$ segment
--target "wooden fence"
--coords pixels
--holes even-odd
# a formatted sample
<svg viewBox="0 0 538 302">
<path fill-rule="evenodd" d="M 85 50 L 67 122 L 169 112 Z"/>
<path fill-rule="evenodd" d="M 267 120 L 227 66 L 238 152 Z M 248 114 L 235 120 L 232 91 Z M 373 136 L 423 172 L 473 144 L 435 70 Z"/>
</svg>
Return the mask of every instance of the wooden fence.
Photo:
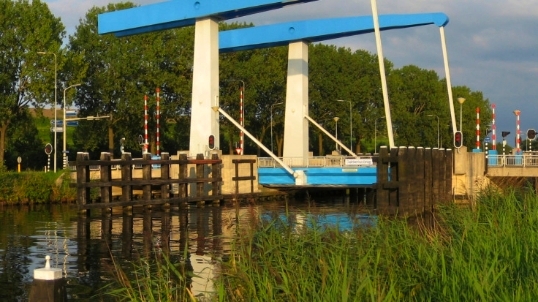
<svg viewBox="0 0 538 302">
<path fill-rule="evenodd" d="M 445 149 L 414 147 L 391 148 L 390 153 L 388 147 L 381 147 L 378 160 L 376 194 L 376 208 L 379 214 L 394 215 L 409 217 L 432 212 L 436 203 L 445 203 L 452 201 L 452 185 L 453 153 L 451 149 Z"/>
<path fill-rule="evenodd" d="M 202 154 L 197 155 L 196 159 L 187 159 L 187 154 L 180 154 L 178 159 L 172 161 L 168 153 L 161 153 L 161 160 L 151 160 L 151 154 L 144 154 L 143 158 L 133 160 L 130 153 L 123 154 L 121 160 L 112 160 L 110 153 L 102 152 L 100 160 L 89 160 L 88 153 L 77 153 L 76 166 L 77 180 L 76 184 L 77 190 L 77 203 L 80 210 L 99 208 L 158 205 L 185 204 L 194 202 L 201 203 L 208 202 L 219 203 L 223 198 L 221 191 L 222 179 L 221 175 L 222 163 L 217 154 L 213 154 L 211 159 L 204 159 Z M 90 166 L 100 166 L 100 179 L 92 181 L 90 179 Z M 142 178 L 132 178 L 134 165 L 142 165 Z M 112 166 L 120 166 L 121 176 L 118 180 L 112 178 Z M 171 177 L 170 172 L 172 165 L 179 165 L 178 177 Z M 90 198 L 90 188 L 99 188 L 99 198 Z M 152 177 L 152 166 L 160 168 L 160 178 Z M 113 200 L 113 189 L 122 190 L 118 200 Z M 195 177 L 189 176 L 188 166 L 195 168 Z M 142 190 L 141 198 L 135 198 L 133 190 Z M 171 192 L 172 186 L 177 186 L 177 195 Z"/>
</svg>

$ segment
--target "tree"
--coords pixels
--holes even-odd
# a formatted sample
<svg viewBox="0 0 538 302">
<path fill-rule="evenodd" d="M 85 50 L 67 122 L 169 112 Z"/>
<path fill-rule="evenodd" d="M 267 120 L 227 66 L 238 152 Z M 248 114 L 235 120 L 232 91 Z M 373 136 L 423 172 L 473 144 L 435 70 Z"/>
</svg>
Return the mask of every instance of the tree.
<svg viewBox="0 0 538 302">
<path fill-rule="evenodd" d="M 0 1 L 0 150 L 0 166 L 4 166 L 4 156 L 6 149 L 7 136 L 8 130 L 14 121 L 25 116 L 28 106 L 41 107 L 48 103 L 53 103 L 54 85 L 52 81 L 55 77 L 55 62 L 50 58 L 41 57 L 37 52 L 48 52 L 56 54 L 59 63 L 61 64 L 60 51 L 62 40 L 65 35 L 64 27 L 59 18 L 54 17 L 47 5 L 38 0 L 31 1 L 25 0 Z"/>
<path fill-rule="evenodd" d="M 97 125 L 91 133 L 83 133 L 84 126 L 79 127 L 75 136 L 77 147 L 89 151 L 96 151 L 108 148 L 109 152 L 120 151 L 113 146 L 121 137 L 126 137 L 126 151 L 141 150 L 136 138 L 143 132 L 144 118 L 144 96 L 148 95 L 151 119 L 149 124 L 154 142 L 155 116 L 155 91 L 158 86 L 161 90 L 161 131 L 165 132 L 168 126 L 165 121 L 177 115 L 190 114 L 190 91 L 192 75 L 192 53 L 194 32 L 192 28 L 168 30 L 164 31 L 119 38 L 111 34 L 99 35 L 97 31 L 97 17 L 100 13 L 133 7 L 131 2 L 124 3 L 110 4 L 106 7 L 90 9 L 70 39 L 68 48 L 72 53 L 83 57 L 84 66 L 74 64 L 74 68 L 84 71 L 83 84 L 77 91 L 77 104 L 82 115 L 107 115 L 111 117 L 106 123 L 107 134 L 103 133 L 104 129 Z"/>
</svg>

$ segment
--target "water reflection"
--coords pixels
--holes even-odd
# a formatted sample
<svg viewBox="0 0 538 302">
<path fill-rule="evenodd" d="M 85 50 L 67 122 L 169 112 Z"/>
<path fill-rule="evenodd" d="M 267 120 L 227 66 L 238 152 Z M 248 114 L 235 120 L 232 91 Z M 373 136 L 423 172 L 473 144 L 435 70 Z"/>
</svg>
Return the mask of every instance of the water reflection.
<svg viewBox="0 0 538 302">
<path fill-rule="evenodd" d="M 213 290 L 212 278 L 218 270 L 218 260 L 230 252 L 232 239 L 244 229 L 248 229 L 260 219 L 271 219 L 275 217 L 292 217 L 293 223 L 303 223 L 315 219 L 325 224 L 334 224 L 346 228 L 358 219 L 370 223 L 371 219 L 364 215 L 364 206 L 340 197 L 328 198 L 315 202 L 266 201 L 255 204 L 212 206 L 163 209 L 156 207 L 116 209 L 111 213 L 93 212 L 89 215 L 78 215 L 75 207 L 58 205 L 30 207 L 2 207 L 0 211 L 0 301 L 26 301 L 34 269 L 43 267 L 46 254 L 51 256 L 51 267 L 61 267 L 68 282 L 68 294 L 71 301 L 88 301 L 111 277 L 116 265 L 129 267 L 139 259 L 165 252 L 174 263 L 181 262 L 198 277 L 192 279 L 191 289 L 195 295 L 202 296 Z"/>
</svg>

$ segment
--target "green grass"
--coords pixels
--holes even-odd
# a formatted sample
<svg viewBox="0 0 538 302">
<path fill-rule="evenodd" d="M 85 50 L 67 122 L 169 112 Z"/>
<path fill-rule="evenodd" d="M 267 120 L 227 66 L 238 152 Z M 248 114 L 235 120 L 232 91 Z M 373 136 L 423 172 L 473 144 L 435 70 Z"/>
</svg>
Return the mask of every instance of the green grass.
<svg viewBox="0 0 538 302">
<path fill-rule="evenodd" d="M 8 204 L 17 205 L 31 203 L 71 202 L 76 201 L 76 189 L 69 186 L 70 179 L 68 174 L 65 174 L 61 171 L 56 173 L 50 172 L 47 173 L 30 171 L 18 173 L 16 172 L 0 171 L 0 201 Z M 62 178 L 61 183 L 57 183 L 58 178 Z"/>
<path fill-rule="evenodd" d="M 266 221 L 240 228 L 235 237 L 230 254 L 220 264 L 213 301 L 534 301 L 538 299 L 538 196 L 534 193 L 500 193 L 486 190 L 478 199 L 473 210 L 452 205 L 439 208 L 435 227 L 427 227 L 419 223 L 411 224 L 402 220 L 380 218 L 375 227 L 359 227 L 346 231 L 318 225 L 312 220 L 308 227 L 290 223 L 293 219 Z M 188 274 L 180 264 L 173 264 L 165 258 L 163 262 L 136 266 L 126 274 L 118 270 L 116 287 L 108 292 L 118 301 L 195 301 L 188 289 Z"/>
<path fill-rule="evenodd" d="M 41 141 L 45 143 L 52 143 L 53 137 L 50 127 L 50 119 L 45 117 L 36 117 L 35 121 L 38 132 L 38 136 Z M 73 135 L 76 127 L 67 127 L 67 145 L 73 145 Z M 59 132 L 57 140 L 61 139 L 63 134 Z"/>
<path fill-rule="evenodd" d="M 440 209 L 436 228 L 417 227 L 400 220 L 380 220 L 376 228 L 362 229 L 358 228 L 353 231 L 324 230 L 314 227 L 301 230 L 279 221 L 263 225 L 251 232 L 238 236 L 229 261 L 223 264 L 222 273 L 217 281 L 217 296 L 219 301 L 536 301 L 538 296 L 538 197 L 534 194 L 519 196 L 512 193 L 505 195 L 487 191 L 478 201 L 475 211 L 451 206 Z"/>
</svg>

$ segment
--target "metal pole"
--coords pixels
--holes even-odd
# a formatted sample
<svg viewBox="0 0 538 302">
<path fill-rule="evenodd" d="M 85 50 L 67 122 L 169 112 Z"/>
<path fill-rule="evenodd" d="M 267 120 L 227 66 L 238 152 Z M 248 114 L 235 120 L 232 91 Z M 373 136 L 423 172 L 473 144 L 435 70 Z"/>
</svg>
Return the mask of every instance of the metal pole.
<svg viewBox="0 0 538 302">
<path fill-rule="evenodd" d="M 353 150 L 353 146 L 352 139 L 353 135 L 352 128 L 353 124 L 352 119 L 352 106 L 351 101 L 348 101 L 350 105 L 350 149 Z"/>
<path fill-rule="evenodd" d="M 460 103 L 460 132 L 461 130 L 461 124 L 462 126 L 461 120 L 463 107 L 463 103 Z"/>
<path fill-rule="evenodd" d="M 63 147 L 62 151 L 63 157 L 63 168 L 66 169 L 68 165 L 67 162 L 67 157 L 66 142 L 67 136 L 66 134 L 67 130 L 66 109 L 66 91 L 71 88 L 74 87 L 80 86 L 82 84 L 74 84 L 64 89 L 63 98 Z"/>
<path fill-rule="evenodd" d="M 156 155 L 159 156 L 160 156 L 160 89 L 158 86 L 156 89 Z"/>
<path fill-rule="evenodd" d="M 240 124 L 244 129 L 244 94 L 245 86 L 244 81 L 240 80 L 238 80 L 242 83 L 242 87 L 240 93 Z M 241 151 L 240 155 L 243 155 L 244 153 L 244 133 L 241 129 L 240 134 L 240 145 Z"/>
<path fill-rule="evenodd" d="M 496 150 L 496 129 L 495 116 L 496 118 L 495 111 L 496 105 L 494 104 L 492 104 L 492 150 Z"/>
<path fill-rule="evenodd" d="M 377 119 L 378 121 L 377 117 L 375 121 L 374 136 L 374 154 L 377 153 Z"/>
<path fill-rule="evenodd" d="M 57 150 L 56 152 L 57 146 L 57 118 L 57 57 L 55 53 L 51 53 L 54 55 L 55 65 L 55 88 L 54 95 L 55 99 L 54 110 L 55 121 L 54 134 L 54 172 L 58 171 L 57 170 Z"/>
<path fill-rule="evenodd" d="M 381 80 L 384 104 L 385 115 L 387 119 L 387 131 L 390 149 L 394 147 L 394 141 L 392 129 L 392 123 L 390 107 L 388 96 L 388 92 L 387 85 L 383 54 L 380 33 L 379 23 L 376 0 L 371 0 L 372 14 L 376 43 L 378 58 L 379 67 Z"/>
<path fill-rule="evenodd" d="M 338 132 L 337 123 L 339 119 L 339 117 L 335 117 L 333 118 L 335 122 L 335 136 L 336 140 L 337 142 L 338 141 Z M 335 146 L 337 152 L 338 150 L 338 143 L 336 142 L 336 144 Z"/>
<path fill-rule="evenodd" d="M 57 58 L 56 53 L 48 52 L 39 52 L 37 53 L 41 55 L 52 54 L 54 57 L 55 68 L 54 91 L 54 126 L 53 130 L 54 134 L 54 142 L 53 151 L 54 157 L 53 162 L 54 168 L 54 172 L 56 172 L 57 164 L 56 148 L 57 146 L 57 130 L 56 132 L 57 124 Z"/>
<path fill-rule="evenodd" d="M 514 114 L 516 115 L 516 154 L 519 154 L 520 150 L 520 110 L 514 110 Z"/>
</svg>

